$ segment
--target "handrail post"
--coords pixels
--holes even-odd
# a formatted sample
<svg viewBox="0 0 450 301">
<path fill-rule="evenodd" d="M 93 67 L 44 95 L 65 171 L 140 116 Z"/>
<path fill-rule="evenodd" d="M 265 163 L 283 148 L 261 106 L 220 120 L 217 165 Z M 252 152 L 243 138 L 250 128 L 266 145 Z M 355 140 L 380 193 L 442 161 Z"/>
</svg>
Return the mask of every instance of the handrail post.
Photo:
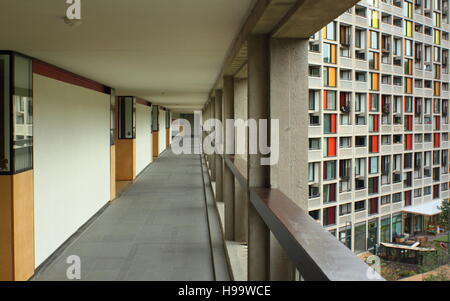
<svg viewBox="0 0 450 301">
<path fill-rule="evenodd" d="M 216 156 L 215 154 L 211 154 L 210 156 L 211 176 L 211 181 L 216 181 L 216 173 L 215 162 L 216 164 L 215 156 Z M 215 107 L 215 97 L 212 97 L 211 100 L 211 112 L 210 117 L 211 119 L 215 119 L 216 118 Z M 212 137 L 215 138 L 215 137 L 216 136 Z M 214 130 L 215 132 L 215 129 Z M 215 144 L 215 141 L 214 142 Z"/>
<path fill-rule="evenodd" d="M 239 242 L 248 243 L 248 202 L 247 189 L 239 183 L 237 179 L 235 181 L 235 240 Z M 247 106 L 248 108 L 248 82 L 247 78 L 241 78 L 235 77 L 234 84 L 234 100 L 235 104 L 234 109 L 234 116 L 235 120 L 239 119 L 244 120 L 248 120 Z M 246 147 L 248 140 L 248 132 L 242 133 L 238 133 L 236 128 L 235 142 L 236 158 L 240 158 L 244 156 L 246 152 Z M 244 175 L 246 179 L 248 178 L 247 169 Z"/>
<path fill-rule="evenodd" d="M 225 211 L 225 240 L 235 240 L 235 182 L 234 175 L 228 167 L 224 160 L 221 161 L 223 172 L 223 199 Z M 223 139 L 224 143 L 224 155 L 234 153 L 234 125 L 228 129 L 227 119 L 234 119 L 234 78 L 231 76 L 225 76 L 223 80 L 223 99 L 222 108 L 223 118 L 222 117 L 224 133 Z"/>
<path fill-rule="evenodd" d="M 271 166 L 271 187 L 279 189 L 302 208 L 307 210 L 308 190 L 308 180 L 306 170 L 308 170 L 308 156 L 304 153 L 308 148 L 308 125 L 305 121 L 308 117 L 308 53 L 309 39 L 271 39 L 270 97 L 271 101 L 271 119 L 279 121 L 280 133 L 277 137 L 278 141 L 271 141 L 278 144 L 279 156 L 277 163 Z M 295 279 L 295 271 L 291 262 L 277 240 L 272 238 L 271 245 L 271 280 L 278 281 L 287 281 Z"/>
<path fill-rule="evenodd" d="M 248 187 L 268 187 L 270 184 L 270 167 L 261 165 L 262 154 L 258 148 L 255 154 L 251 154 L 256 150 L 251 150 L 252 140 L 259 142 L 259 120 L 264 119 L 269 119 L 269 74 L 270 70 L 269 55 L 269 37 L 265 35 L 250 35 L 248 41 L 248 118 L 258 121 L 258 134 L 255 136 L 248 135 L 249 142 L 248 147 Z M 261 217 L 249 201 L 248 206 L 248 221 L 249 225 L 248 236 L 248 281 L 270 281 L 270 233 L 269 229 Z"/>
<path fill-rule="evenodd" d="M 221 127 L 215 128 L 215 153 L 214 157 L 215 163 L 215 177 L 216 185 L 215 189 L 216 191 L 215 198 L 217 202 L 223 202 L 223 164 L 221 154 L 223 147 L 223 126 Z M 215 119 L 221 122 L 223 121 L 222 116 L 222 98 L 223 94 L 222 90 L 215 90 Z"/>
</svg>

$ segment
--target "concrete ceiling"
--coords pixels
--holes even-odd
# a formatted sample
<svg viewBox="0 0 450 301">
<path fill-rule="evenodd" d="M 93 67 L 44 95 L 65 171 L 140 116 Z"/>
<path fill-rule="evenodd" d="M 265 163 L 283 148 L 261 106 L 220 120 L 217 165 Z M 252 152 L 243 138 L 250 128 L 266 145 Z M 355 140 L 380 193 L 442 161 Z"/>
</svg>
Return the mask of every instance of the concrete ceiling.
<svg viewBox="0 0 450 301">
<path fill-rule="evenodd" d="M 0 50 L 16 50 L 117 89 L 119 95 L 135 95 L 178 111 L 188 111 L 201 108 L 207 99 L 207 95 L 220 72 L 227 53 L 253 5 L 254 0 L 82 0 L 82 24 L 72 28 L 62 21 L 68 6 L 65 0 L 0 0 Z"/>
</svg>

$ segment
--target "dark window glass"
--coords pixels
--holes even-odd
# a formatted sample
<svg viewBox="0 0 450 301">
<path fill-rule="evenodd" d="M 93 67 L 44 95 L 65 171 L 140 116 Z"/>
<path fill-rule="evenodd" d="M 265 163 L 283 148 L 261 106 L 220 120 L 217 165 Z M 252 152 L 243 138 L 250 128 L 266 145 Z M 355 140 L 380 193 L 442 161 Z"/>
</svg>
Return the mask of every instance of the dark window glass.
<svg viewBox="0 0 450 301">
<path fill-rule="evenodd" d="M 152 106 L 152 132 L 156 132 L 159 131 L 159 106 Z"/>
<path fill-rule="evenodd" d="M 119 139 L 134 139 L 136 136 L 136 103 L 134 97 L 119 97 Z"/>
</svg>

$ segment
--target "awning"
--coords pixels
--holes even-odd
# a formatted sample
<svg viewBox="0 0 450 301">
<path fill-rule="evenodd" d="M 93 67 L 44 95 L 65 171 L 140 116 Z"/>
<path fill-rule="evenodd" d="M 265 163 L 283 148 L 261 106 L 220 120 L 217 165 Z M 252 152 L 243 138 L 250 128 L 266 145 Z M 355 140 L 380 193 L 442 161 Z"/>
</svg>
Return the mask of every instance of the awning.
<svg viewBox="0 0 450 301">
<path fill-rule="evenodd" d="M 414 206 L 404 208 L 402 212 L 409 213 L 418 215 L 431 216 L 437 215 L 443 212 L 439 209 L 442 205 L 442 200 L 434 200 L 429 202 Z"/>
<path fill-rule="evenodd" d="M 413 251 L 423 252 L 427 252 L 436 251 L 434 250 L 436 249 L 432 248 L 416 247 L 412 246 L 396 244 L 392 243 L 386 243 L 382 242 L 381 245 L 387 248 L 399 249 Z"/>
</svg>

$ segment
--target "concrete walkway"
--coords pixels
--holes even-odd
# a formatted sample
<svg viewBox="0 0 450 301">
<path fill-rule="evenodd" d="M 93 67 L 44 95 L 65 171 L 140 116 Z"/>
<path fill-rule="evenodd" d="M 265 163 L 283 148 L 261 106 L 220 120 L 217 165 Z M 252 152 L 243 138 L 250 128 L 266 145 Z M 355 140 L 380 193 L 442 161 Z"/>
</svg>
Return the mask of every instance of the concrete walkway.
<svg viewBox="0 0 450 301">
<path fill-rule="evenodd" d="M 176 280 L 181 281 L 214 280 L 214 275 L 205 203 L 205 194 L 203 184 L 200 155 L 186 155 L 176 156 L 168 149 L 161 157 L 149 166 L 133 185 L 129 186 L 120 197 L 116 200 L 75 239 L 51 262 L 36 274 L 33 280 L 67 280 L 66 271 L 69 266 L 66 262 L 68 255 L 78 255 L 81 260 L 81 280 Z"/>
</svg>

